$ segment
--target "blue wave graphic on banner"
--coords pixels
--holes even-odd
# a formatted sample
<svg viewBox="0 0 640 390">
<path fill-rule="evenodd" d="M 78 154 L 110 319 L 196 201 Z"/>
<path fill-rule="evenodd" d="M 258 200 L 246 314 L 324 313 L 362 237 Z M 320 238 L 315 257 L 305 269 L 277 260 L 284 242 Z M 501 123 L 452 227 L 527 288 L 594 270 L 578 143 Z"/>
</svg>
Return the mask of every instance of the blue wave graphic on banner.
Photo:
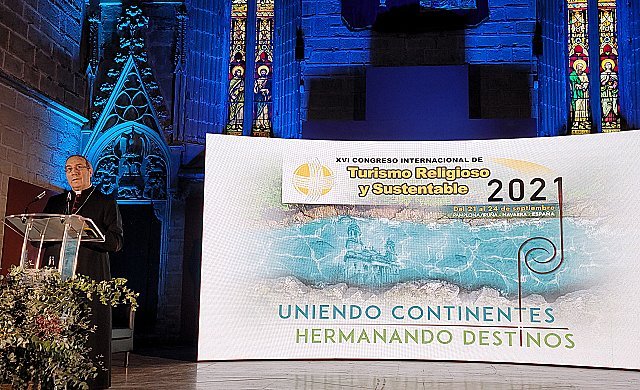
<svg viewBox="0 0 640 390">
<path fill-rule="evenodd" d="M 460 221 L 424 223 L 383 219 L 370 219 L 342 216 L 316 220 L 271 231 L 268 258 L 269 277 L 293 276 L 307 284 L 320 286 L 338 283 L 371 288 L 387 288 L 397 283 L 421 280 L 438 280 L 450 282 L 468 290 L 490 287 L 499 291 L 505 296 L 512 297 L 518 294 L 518 249 L 528 238 L 543 236 L 551 242 L 559 241 L 558 219 L 484 221 L 476 224 Z M 590 237 L 594 233 L 589 224 L 569 218 L 565 220 L 565 260 L 558 269 L 548 274 L 534 273 L 525 268 L 522 272 L 522 291 L 525 295 L 534 293 L 552 297 L 581 288 L 592 282 L 602 266 L 597 266 L 594 259 L 607 248 L 598 248 Z M 531 256 L 548 256 L 547 250 L 539 250 Z M 539 267 L 549 267 L 550 271 L 557 265 L 542 263 Z"/>
</svg>

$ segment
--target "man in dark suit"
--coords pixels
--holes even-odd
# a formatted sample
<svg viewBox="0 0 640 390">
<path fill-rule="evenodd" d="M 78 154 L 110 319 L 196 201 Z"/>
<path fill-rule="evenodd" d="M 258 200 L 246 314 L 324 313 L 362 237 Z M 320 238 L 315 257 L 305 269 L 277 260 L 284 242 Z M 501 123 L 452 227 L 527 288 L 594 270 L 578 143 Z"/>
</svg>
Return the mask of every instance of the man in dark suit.
<svg viewBox="0 0 640 390">
<path fill-rule="evenodd" d="M 68 214 L 75 214 L 91 219 L 105 236 L 105 241 L 101 243 L 89 242 L 81 244 L 78 255 L 76 273 L 85 275 L 96 281 L 108 280 L 111 278 L 108 252 L 116 252 L 122 248 L 123 240 L 122 220 L 117 204 L 114 198 L 105 195 L 90 182 L 93 172 L 91 165 L 85 157 L 80 155 L 72 155 L 66 160 L 65 169 L 66 177 L 71 189 L 62 194 L 51 197 L 45 206 L 44 213 Z M 102 361 L 107 371 L 99 370 L 97 378 L 89 384 L 91 389 L 104 389 L 110 387 L 111 375 L 111 308 L 95 299 L 90 303 L 91 313 L 91 325 L 96 325 L 96 332 L 89 337 L 88 344 L 92 350 L 91 357 L 94 362 Z M 44 259 L 49 259 L 52 255 L 57 262 L 60 250 L 60 245 L 55 245 L 47 248 Z"/>
</svg>

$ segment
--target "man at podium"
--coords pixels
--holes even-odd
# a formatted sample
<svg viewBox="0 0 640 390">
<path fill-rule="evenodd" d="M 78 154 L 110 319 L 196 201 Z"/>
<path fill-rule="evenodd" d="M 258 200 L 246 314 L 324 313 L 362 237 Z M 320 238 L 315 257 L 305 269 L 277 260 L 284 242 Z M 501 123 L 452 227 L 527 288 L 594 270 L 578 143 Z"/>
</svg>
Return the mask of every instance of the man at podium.
<svg viewBox="0 0 640 390">
<path fill-rule="evenodd" d="M 96 281 L 108 280 L 111 278 L 108 252 L 115 252 L 121 250 L 123 243 L 123 233 L 121 216 L 115 199 L 105 195 L 90 182 L 93 172 L 91 165 L 85 157 L 80 155 L 72 155 L 66 160 L 65 167 L 66 178 L 72 190 L 62 194 L 51 197 L 45 206 L 44 213 L 68 214 L 75 214 L 91 219 L 105 236 L 105 242 L 82 242 L 78 252 L 76 273 L 85 275 Z M 102 304 L 97 300 L 93 300 L 90 304 L 92 316 L 91 324 L 96 326 L 96 332 L 90 336 L 88 343 L 92 350 L 91 357 L 94 362 L 98 360 L 103 361 L 107 371 L 99 370 L 98 376 L 89 386 L 93 389 L 104 389 L 110 387 L 111 375 L 111 307 Z M 47 248 L 43 260 L 45 265 L 52 260 L 57 264 L 60 248 L 60 243 Z"/>
</svg>

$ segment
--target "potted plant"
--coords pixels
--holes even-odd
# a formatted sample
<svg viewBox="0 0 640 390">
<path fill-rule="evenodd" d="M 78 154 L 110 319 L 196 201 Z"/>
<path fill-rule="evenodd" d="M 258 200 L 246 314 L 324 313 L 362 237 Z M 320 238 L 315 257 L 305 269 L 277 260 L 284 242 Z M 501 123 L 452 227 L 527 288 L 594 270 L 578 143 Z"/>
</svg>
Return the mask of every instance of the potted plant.
<svg viewBox="0 0 640 390">
<path fill-rule="evenodd" d="M 87 381 L 96 376 L 98 368 L 88 357 L 89 349 L 86 345 L 89 334 L 94 331 L 89 322 L 89 300 L 98 299 L 104 304 L 115 306 L 122 303 L 129 303 L 135 311 L 137 294 L 127 288 L 125 279 L 114 279 L 107 281 L 97 282 L 80 275 L 63 281 L 55 269 L 25 269 L 14 266 L 6 276 L 0 276 L 0 383 L 9 384 L 15 389 L 41 388 L 46 389 L 88 388 Z"/>
</svg>

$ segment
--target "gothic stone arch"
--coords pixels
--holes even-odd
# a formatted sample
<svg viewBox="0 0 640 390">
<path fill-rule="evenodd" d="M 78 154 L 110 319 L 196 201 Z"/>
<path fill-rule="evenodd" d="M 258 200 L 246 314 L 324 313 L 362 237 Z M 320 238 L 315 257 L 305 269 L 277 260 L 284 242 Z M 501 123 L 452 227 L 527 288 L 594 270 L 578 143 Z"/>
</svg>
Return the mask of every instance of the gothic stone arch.
<svg viewBox="0 0 640 390">
<path fill-rule="evenodd" d="M 94 184 L 100 188 L 103 193 L 114 196 L 120 201 L 137 202 L 163 201 L 167 200 L 170 165 L 171 161 L 168 148 L 157 132 L 144 125 L 134 122 L 125 122 L 110 129 L 95 141 L 94 145 L 86 150 L 85 154 L 94 167 Z"/>
</svg>

